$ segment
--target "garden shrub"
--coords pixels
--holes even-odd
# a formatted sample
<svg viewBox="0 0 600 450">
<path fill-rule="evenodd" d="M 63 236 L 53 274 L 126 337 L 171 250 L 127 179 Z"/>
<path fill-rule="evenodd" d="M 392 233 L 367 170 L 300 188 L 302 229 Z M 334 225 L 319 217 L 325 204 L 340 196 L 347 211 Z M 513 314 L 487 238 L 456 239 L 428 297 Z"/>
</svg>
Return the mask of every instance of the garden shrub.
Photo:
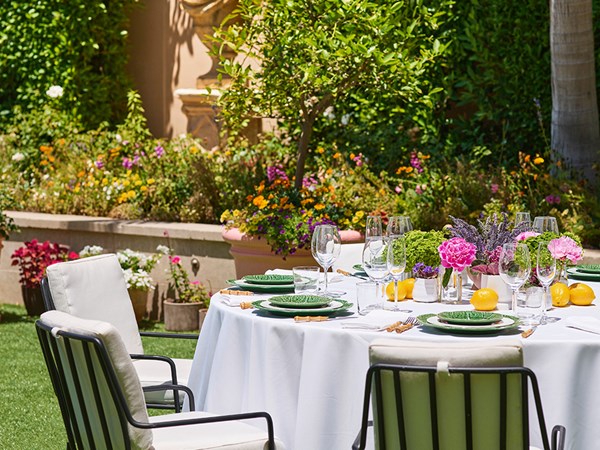
<svg viewBox="0 0 600 450">
<path fill-rule="evenodd" d="M 7 0 L 0 3 L 0 15 L 3 25 L 0 31 L 0 127 L 14 120 L 13 111 L 17 105 L 24 114 L 43 108 L 46 101 L 45 92 L 52 86 L 61 86 L 65 93 L 61 106 L 63 112 L 80 122 L 87 128 L 96 128 L 103 120 L 115 124 L 122 120 L 126 111 L 126 93 L 130 88 L 130 82 L 126 74 L 128 12 L 138 0 L 54 0 L 42 1 L 22 0 Z"/>
</svg>

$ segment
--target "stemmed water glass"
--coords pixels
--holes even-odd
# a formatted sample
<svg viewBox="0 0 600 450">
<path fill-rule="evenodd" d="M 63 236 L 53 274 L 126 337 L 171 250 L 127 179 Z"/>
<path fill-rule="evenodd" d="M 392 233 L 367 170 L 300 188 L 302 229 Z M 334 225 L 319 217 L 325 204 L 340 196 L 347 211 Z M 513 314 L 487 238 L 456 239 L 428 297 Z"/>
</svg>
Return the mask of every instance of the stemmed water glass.
<svg viewBox="0 0 600 450">
<path fill-rule="evenodd" d="M 406 265 L 406 252 L 405 239 L 403 235 L 393 235 L 388 237 L 387 250 L 387 269 L 394 283 L 394 306 L 393 310 L 399 311 L 398 304 L 398 283 L 402 278 Z"/>
<path fill-rule="evenodd" d="M 409 216 L 393 216 L 389 218 L 387 226 L 387 237 L 402 235 L 409 231 L 413 230 L 412 223 Z"/>
<path fill-rule="evenodd" d="M 377 215 L 371 215 L 366 218 L 365 239 L 365 243 L 369 241 L 370 239 L 375 238 L 379 238 L 383 236 L 382 227 L 382 220 L 381 216 Z"/>
<path fill-rule="evenodd" d="M 329 291 L 328 286 L 328 271 L 340 254 L 341 248 L 341 240 L 338 228 L 334 225 L 317 225 L 314 230 L 311 242 L 311 249 L 313 257 L 324 270 L 324 278 L 325 286 L 322 294 L 326 296 L 339 296 L 339 293 Z"/>
<path fill-rule="evenodd" d="M 374 237 L 367 241 L 366 241 L 363 249 L 362 260 L 363 269 L 369 277 L 376 285 L 376 303 L 380 308 L 383 302 L 380 299 L 382 289 L 381 288 L 381 284 L 389 274 L 386 252 L 386 244 L 384 239 L 381 235 L 380 237 Z"/>
<path fill-rule="evenodd" d="M 526 227 L 528 231 L 532 228 L 531 217 L 529 212 L 517 212 L 515 216 L 515 223 L 514 221 L 515 226 L 525 223 L 527 225 L 522 225 L 520 226 Z"/>
<path fill-rule="evenodd" d="M 547 312 L 550 308 L 551 300 L 549 294 L 549 287 L 553 280 L 556 274 L 556 262 L 548 248 L 548 242 L 540 242 L 538 246 L 536 272 L 537 277 L 544 290 L 543 299 L 543 308 L 541 322 L 542 324 L 554 322 L 558 320 L 557 318 L 547 316 Z"/>
<path fill-rule="evenodd" d="M 549 216 L 539 216 L 534 218 L 533 225 L 533 231 L 540 233 L 548 232 L 552 232 L 558 235 L 559 231 L 557 221 L 555 217 Z"/>
<path fill-rule="evenodd" d="M 523 243 L 514 242 L 504 244 L 500 253 L 499 266 L 499 274 L 504 282 L 511 288 L 512 294 L 512 312 L 517 313 L 517 299 L 518 291 L 522 285 L 526 282 L 529 277 L 531 269 L 531 263 L 529 251 L 527 245 Z"/>
</svg>

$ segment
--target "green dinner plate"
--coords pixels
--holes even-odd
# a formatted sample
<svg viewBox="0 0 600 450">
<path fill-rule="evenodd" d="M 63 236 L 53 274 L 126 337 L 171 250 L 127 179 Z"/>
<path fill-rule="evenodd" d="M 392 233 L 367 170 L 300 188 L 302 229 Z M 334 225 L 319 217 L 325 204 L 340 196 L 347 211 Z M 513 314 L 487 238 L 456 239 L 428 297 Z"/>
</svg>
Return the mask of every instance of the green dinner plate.
<svg viewBox="0 0 600 450">
<path fill-rule="evenodd" d="M 351 267 L 355 270 L 354 274 L 357 275 L 367 275 L 362 265 L 363 264 L 356 264 Z"/>
<path fill-rule="evenodd" d="M 596 282 L 600 282 L 600 274 L 590 273 L 581 271 L 578 267 L 567 268 L 568 277 L 575 280 L 588 281 Z"/>
<path fill-rule="evenodd" d="M 574 268 L 576 268 L 578 272 L 585 273 L 600 274 L 600 264 L 581 264 L 583 265 L 578 265 Z"/>
<path fill-rule="evenodd" d="M 520 320 L 516 317 L 507 315 L 502 315 L 502 319 L 499 322 L 486 325 L 466 325 L 446 323 L 439 319 L 437 314 L 425 314 L 417 317 L 417 319 L 423 327 L 437 329 L 450 333 L 463 334 L 491 334 L 513 329 L 517 328 L 520 324 Z"/>
<path fill-rule="evenodd" d="M 326 316 L 345 311 L 352 307 L 352 303 L 347 302 L 343 300 L 331 300 L 329 306 L 318 308 L 306 308 L 302 309 L 281 307 L 271 304 L 269 300 L 259 300 L 252 303 L 252 304 L 256 309 L 276 315 L 285 316 Z"/>
<path fill-rule="evenodd" d="M 243 280 L 228 280 L 227 282 L 231 285 L 236 286 L 244 290 L 245 290 L 257 293 L 290 293 L 294 292 L 294 287 L 293 283 L 284 285 L 265 285 L 248 283 Z"/>
<path fill-rule="evenodd" d="M 243 281 L 247 283 L 265 285 L 282 285 L 293 284 L 294 279 L 293 275 L 273 274 L 260 274 L 258 275 L 247 275 L 241 278 Z"/>
<path fill-rule="evenodd" d="M 281 296 L 275 296 L 268 299 L 269 303 L 275 306 L 287 308 L 297 308 L 301 309 L 312 308 L 321 308 L 327 306 L 331 303 L 332 299 L 327 297 L 312 295 L 283 295 Z"/>
<path fill-rule="evenodd" d="M 444 322 L 452 324 L 467 325 L 471 326 L 474 325 L 489 325 L 501 321 L 504 317 L 502 314 L 478 311 L 449 311 L 445 312 L 437 313 L 437 317 Z"/>
</svg>

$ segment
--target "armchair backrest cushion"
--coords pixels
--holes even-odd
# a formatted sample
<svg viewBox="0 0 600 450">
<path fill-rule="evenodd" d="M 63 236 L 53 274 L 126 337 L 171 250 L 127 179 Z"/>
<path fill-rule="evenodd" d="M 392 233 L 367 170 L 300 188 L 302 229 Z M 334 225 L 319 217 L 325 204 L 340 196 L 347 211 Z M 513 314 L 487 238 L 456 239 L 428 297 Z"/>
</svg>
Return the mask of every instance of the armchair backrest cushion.
<svg viewBox="0 0 600 450">
<path fill-rule="evenodd" d="M 48 284 L 55 307 L 59 311 L 65 312 L 80 318 L 107 322 L 113 325 L 119 332 L 127 350 L 131 354 L 143 354 L 143 348 L 132 304 L 128 293 L 125 279 L 116 255 L 112 254 L 105 254 L 51 265 L 47 269 Z"/>
<path fill-rule="evenodd" d="M 402 403 L 404 410 L 405 432 L 408 448 L 433 449 L 433 425 L 436 421 L 440 444 L 444 450 L 466 449 L 468 426 L 472 425 L 474 448 L 493 450 L 500 449 L 501 424 L 501 375 L 476 374 L 470 376 L 470 402 L 472 422 L 468 425 L 464 415 L 466 410 L 465 375 L 448 373 L 444 368 L 521 367 L 523 362 L 521 343 L 515 339 L 509 338 L 495 342 L 486 341 L 445 343 L 382 339 L 373 341 L 370 347 L 371 364 L 379 363 L 406 366 L 418 366 L 439 368 L 435 375 L 434 394 L 431 393 L 430 374 L 423 372 L 401 372 L 399 386 L 392 373 L 382 372 L 381 381 L 383 417 L 375 413 L 376 430 L 378 420 L 384 420 L 384 436 L 376 435 L 376 443 L 385 438 L 388 448 L 399 448 L 400 432 L 398 428 L 397 387 L 401 387 Z M 526 381 L 518 374 L 509 374 L 506 379 L 507 387 L 506 439 L 508 449 L 523 449 L 525 444 L 524 427 L 528 424 L 523 419 L 523 408 L 527 408 L 522 399 L 522 383 Z M 432 394 L 435 398 L 436 415 L 431 404 Z M 373 397 L 374 411 L 377 411 L 377 399 Z M 434 415 L 438 416 L 432 421 Z"/>
<path fill-rule="evenodd" d="M 69 338 L 69 346 L 73 355 L 73 367 L 70 363 L 64 338 L 56 337 L 56 331 L 64 331 L 101 340 L 107 352 L 119 385 L 132 416 L 135 420 L 146 423 L 149 421 L 141 384 L 119 333 L 112 325 L 106 322 L 82 319 L 57 310 L 43 313 L 40 318 L 41 323 L 52 329 L 59 355 L 58 362 L 64 371 L 67 388 L 66 396 L 70 398 L 75 418 L 70 420 L 77 420 L 79 430 L 90 430 L 97 445 L 105 439 L 103 435 L 101 414 L 107 419 L 113 446 L 118 444 L 123 437 L 122 426 L 120 420 L 124 417 L 117 402 L 115 402 L 97 354 L 93 351 L 86 354 L 80 342 Z M 152 430 L 136 428 L 127 423 L 127 432 L 133 448 L 148 449 L 152 447 Z M 94 394 L 93 383 L 99 388 L 99 399 Z M 83 439 L 90 439 L 89 433 L 81 433 Z M 93 371 L 89 371 L 88 360 L 92 362 Z M 84 416 L 89 420 L 89 428 L 86 428 Z M 97 407 L 100 399 L 102 408 Z"/>
</svg>

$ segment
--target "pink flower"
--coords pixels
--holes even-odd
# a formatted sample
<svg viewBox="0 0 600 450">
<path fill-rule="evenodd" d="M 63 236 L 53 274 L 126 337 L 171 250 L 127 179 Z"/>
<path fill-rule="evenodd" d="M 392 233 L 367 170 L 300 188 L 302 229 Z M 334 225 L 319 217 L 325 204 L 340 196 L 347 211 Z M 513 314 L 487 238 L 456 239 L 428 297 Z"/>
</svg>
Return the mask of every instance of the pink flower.
<svg viewBox="0 0 600 450">
<path fill-rule="evenodd" d="M 497 193 L 499 189 L 499 185 L 497 184 L 491 184 L 491 190 L 492 194 L 493 194 Z"/>
<path fill-rule="evenodd" d="M 181 262 L 181 258 L 178 256 L 175 256 L 171 257 L 171 263 L 175 264 L 179 264 Z"/>
<path fill-rule="evenodd" d="M 526 231 L 521 233 L 516 237 L 516 241 L 524 241 L 529 238 L 538 236 L 541 233 L 530 231 Z"/>
<path fill-rule="evenodd" d="M 423 190 L 420 185 L 417 185 L 415 189 L 415 192 L 419 195 L 421 195 L 423 192 Z"/>
<path fill-rule="evenodd" d="M 475 260 L 477 247 L 473 244 L 468 242 L 463 238 L 455 237 L 443 242 L 438 248 L 441 259 L 442 266 L 446 268 L 452 268 L 458 271 L 462 271 Z"/>
<path fill-rule="evenodd" d="M 548 248 L 553 258 L 562 261 L 568 260 L 572 263 L 575 263 L 582 259 L 583 252 L 581 247 L 572 239 L 566 236 L 561 237 L 553 240 L 548 244 Z"/>
</svg>

